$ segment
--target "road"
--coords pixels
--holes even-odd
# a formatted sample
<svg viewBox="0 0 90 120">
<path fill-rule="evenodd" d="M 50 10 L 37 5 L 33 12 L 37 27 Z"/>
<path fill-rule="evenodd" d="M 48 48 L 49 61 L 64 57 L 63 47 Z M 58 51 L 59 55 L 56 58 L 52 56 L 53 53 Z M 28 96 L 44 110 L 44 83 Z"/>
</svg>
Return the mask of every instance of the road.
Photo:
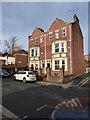
<svg viewBox="0 0 90 120">
<path fill-rule="evenodd" d="M 16 115 L 21 118 L 25 118 L 23 117 L 27 116 L 31 118 L 49 118 L 52 111 L 52 107 L 53 107 L 59 102 L 64 100 L 64 99 L 76 97 L 81 97 L 88 96 L 88 89 L 80 88 L 78 89 L 74 88 L 64 89 L 58 86 L 48 85 L 47 86 L 45 85 L 40 84 L 33 82 L 35 83 L 29 83 L 31 82 L 25 83 L 25 84 L 19 81 L 13 81 L 13 79 L 11 78 L 3 78 L 2 81 L 2 105 L 6 108 L 8 109 Z"/>
</svg>

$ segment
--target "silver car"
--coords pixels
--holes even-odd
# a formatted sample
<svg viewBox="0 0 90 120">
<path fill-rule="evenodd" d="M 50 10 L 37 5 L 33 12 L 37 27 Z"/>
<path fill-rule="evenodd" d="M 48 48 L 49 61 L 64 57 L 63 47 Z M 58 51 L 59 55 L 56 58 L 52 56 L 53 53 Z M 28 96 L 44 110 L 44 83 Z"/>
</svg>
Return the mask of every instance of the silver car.
<svg viewBox="0 0 90 120">
<path fill-rule="evenodd" d="M 30 71 L 20 71 L 15 74 L 14 75 L 14 80 L 19 80 L 23 81 L 24 84 L 26 81 L 36 81 L 36 76 L 34 72 Z"/>
<path fill-rule="evenodd" d="M 9 77 L 11 75 L 4 69 L 0 69 L 0 77 Z"/>
</svg>

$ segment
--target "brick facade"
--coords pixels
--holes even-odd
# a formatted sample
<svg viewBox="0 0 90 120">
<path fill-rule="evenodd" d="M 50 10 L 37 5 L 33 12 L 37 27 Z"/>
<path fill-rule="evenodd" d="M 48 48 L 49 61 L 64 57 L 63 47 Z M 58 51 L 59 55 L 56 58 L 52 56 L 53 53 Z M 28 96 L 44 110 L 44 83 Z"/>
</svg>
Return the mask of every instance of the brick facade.
<svg viewBox="0 0 90 120">
<path fill-rule="evenodd" d="M 18 68 L 22 67 L 26 67 L 27 65 L 27 60 L 28 62 L 27 57 L 27 55 L 25 54 L 21 54 L 17 53 L 16 55 L 15 53 L 15 66 Z"/>
<path fill-rule="evenodd" d="M 29 35 L 28 38 L 28 64 L 29 68 L 32 67 L 35 69 L 43 68 L 42 69 L 42 70 L 45 74 L 46 72 L 46 67 L 51 68 L 51 74 L 53 75 L 57 74 L 58 77 L 59 73 L 59 69 L 63 67 L 64 67 L 64 74 L 67 75 L 73 75 L 77 76 L 85 73 L 85 65 L 83 47 L 83 36 L 80 28 L 79 21 L 79 20 L 76 14 L 75 14 L 73 18 L 74 18 L 74 22 L 72 23 L 68 23 L 61 20 L 57 18 L 56 19 L 52 24 L 48 30 L 47 32 L 43 32 L 45 31 L 41 28 L 36 27 L 36 28 L 30 37 Z"/>
</svg>

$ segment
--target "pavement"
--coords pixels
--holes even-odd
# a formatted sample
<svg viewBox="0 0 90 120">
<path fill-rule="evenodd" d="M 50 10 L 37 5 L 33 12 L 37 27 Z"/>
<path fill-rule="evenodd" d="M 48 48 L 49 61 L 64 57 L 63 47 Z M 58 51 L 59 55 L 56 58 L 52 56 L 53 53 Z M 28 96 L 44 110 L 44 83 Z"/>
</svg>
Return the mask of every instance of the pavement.
<svg viewBox="0 0 90 120">
<path fill-rule="evenodd" d="M 4 106 L 0 105 L 0 120 L 8 120 L 6 119 L 11 120 L 16 119 L 21 120 L 18 116 L 13 113 L 6 108 Z"/>
<path fill-rule="evenodd" d="M 87 81 L 90 81 L 90 74 L 84 74 L 86 75 L 82 75 L 81 77 L 74 78 L 76 79 L 72 81 L 65 84 L 57 83 L 46 81 L 38 81 L 37 84 L 49 86 L 48 85 L 58 86 L 62 88 L 66 89 L 70 87 L 72 87 L 70 86 L 74 87 L 76 86 L 76 85 L 74 82 L 75 86 L 72 86 L 72 84 L 73 81 L 76 81 L 78 85 L 80 83 L 81 85 L 80 86 L 84 84 L 86 84 Z M 78 80 L 79 82 L 77 82 Z M 79 81 L 79 79 L 80 79 L 80 80 Z"/>
<path fill-rule="evenodd" d="M 65 89 L 69 87 L 70 87 L 71 83 L 72 82 L 70 82 L 66 84 L 55 83 L 46 81 L 38 81 L 37 84 L 48 86 L 51 85 L 60 87 Z"/>
</svg>

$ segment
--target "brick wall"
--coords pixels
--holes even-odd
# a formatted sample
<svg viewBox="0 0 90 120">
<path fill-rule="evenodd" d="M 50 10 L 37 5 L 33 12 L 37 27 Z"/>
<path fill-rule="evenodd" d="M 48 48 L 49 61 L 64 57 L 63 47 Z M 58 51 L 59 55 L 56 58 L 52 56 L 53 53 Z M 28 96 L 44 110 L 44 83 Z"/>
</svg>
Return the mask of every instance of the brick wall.
<svg viewBox="0 0 90 120">
<path fill-rule="evenodd" d="M 16 54 L 15 57 L 15 63 L 16 67 L 23 67 L 27 66 L 28 61 L 27 60 L 27 55 L 25 54 Z"/>
<path fill-rule="evenodd" d="M 58 83 L 64 83 L 64 72 L 62 68 L 59 70 L 59 76 L 55 76 L 54 74 L 54 77 L 51 73 L 51 70 L 49 69 L 47 69 L 47 74 L 46 72 L 47 76 L 46 81 Z"/>
<path fill-rule="evenodd" d="M 83 38 L 81 30 L 79 25 L 79 21 L 75 21 L 77 22 L 73 23 L 72 32 L 73 32 L 72 36 L 73 34 L 73 63 L 74 61 L 73 65 L 74 71 L 74 75 L 77 76 L 85 73 L 85 62 L 84 55 L 83 42 Z"/>
</svg>

